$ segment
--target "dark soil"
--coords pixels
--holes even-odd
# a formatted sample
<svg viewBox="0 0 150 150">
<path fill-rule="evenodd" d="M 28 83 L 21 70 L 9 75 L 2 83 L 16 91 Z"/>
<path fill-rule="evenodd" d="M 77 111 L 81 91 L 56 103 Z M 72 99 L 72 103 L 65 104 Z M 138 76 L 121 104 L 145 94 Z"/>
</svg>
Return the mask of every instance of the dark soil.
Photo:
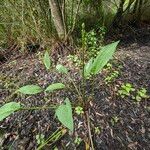
<svg viewBox="0 0 150 150">
<path fill-rule="evenodd" d="M 120 46 L 116 53 L 115 58 L 111 63 L 113 64 L 112 71 L 115 70 L 119 71 L 119 76 L 112 82 L 107 85 L 104 81 L 105 77 L 109 75 L 109 71 L 105 69 L 102 74 L 96 77 L 95 82 L 96 84 L 93 89 L 94 95 L 89 104 L 89 115 L 91 123 L 92 139 L 93 137 L 94 146 L 96 150 L 119 150 L 123 149 L 140 150 L 150 150 L 150 103 L 149 99 L 142 99 L 142 102 L 137 103 L 132 99 L 132 95 L 122 99 L 117 93 L 118 90 L 123 83 L 130 83 L 134 86 L 135 90 L 145 87 L 150 95 L 150 35 L 146 31 L 146 36 L 141 35 L 135 40 L 131 41 L 127 38 L 122 38 Z M 79 98 L 72 88 L 62 91 L 47 95 L 48 94 L 39 94 L 35 96 L 26 96 L 18 94 L 12 94 L 20 87 L 29 84 L 37 84 L 45 88 L 49 84 L 62 81 L 69 84 L 66 78 L 62 79 L 62 76 L 56 73 L 54 69 L 48 72 L 44 67 L 41 58 L 43 52 L 38 53 L 30 53 L 27 55 L 13 59 L 13 57 L 4 63 L 1 64 L 0 79 L 0 105 L 10 101 L 15 101 L 20 102 L 27 107 L 61 103 L 62 103 L 66 96 L 71 100 L 72 105 L 76 106 Z M 54 110 L 34 110 L 30 111 L 23 111 L 15 113 L 0 123 L 0 149 L 5 150 L 11 149 L 12 150 L 33 150 L 37 148 L 36 135 L 39 134 L 44 134 L 46 139 L 62 126 L 61 125 L 54 116 Z M 75 149 L 83 150 L 88 142 L 87 139 L 88 135 L 88 131 L 84 115 L 80 116 L 74 113 L 75 129 L 74 134 L 67 132 L 61 138 L 54 142 L 51 141 L 48 146 L 43 149 L 54 149 L 56 145 L 59 150 L 64 149 L 72 150 Z M 72 69 L 72 65 L 64 60 L 63 63 L 70 68 L 71 75 L 76 80 L 78 85 L 80 86 L 80 76 L 76 73 L 77 68 Z M 77 136 L 81 138 L 82 141 L 78 146 L 74 141 Z M 100 133 L 95 132 L 95 127 L 99 127 Z M 87 85 L 88 96 L 91 89 Z M 114 118 L 118 119 L 115 123 Z M 135 91 L 133 95 L 136 95 Z"/>
</svg>

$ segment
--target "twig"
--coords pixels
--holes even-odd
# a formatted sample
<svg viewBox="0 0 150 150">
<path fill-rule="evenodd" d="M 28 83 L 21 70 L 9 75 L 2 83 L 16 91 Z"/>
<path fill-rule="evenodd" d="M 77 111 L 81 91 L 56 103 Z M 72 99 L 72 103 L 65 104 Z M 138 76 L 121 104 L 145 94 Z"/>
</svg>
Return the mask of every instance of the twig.
<svg viewBox="0 0 150 150">
<path fill-rule="evenodd" d="M 92 138 L 91 130 L 90 125 L 90 120 L 89 115 L 87 110 L 85 113 L 86 115 L 88 128 L 88 132 L 90 140 L 92 150 L 94 150 L 94 146 Z"/>
</svg>

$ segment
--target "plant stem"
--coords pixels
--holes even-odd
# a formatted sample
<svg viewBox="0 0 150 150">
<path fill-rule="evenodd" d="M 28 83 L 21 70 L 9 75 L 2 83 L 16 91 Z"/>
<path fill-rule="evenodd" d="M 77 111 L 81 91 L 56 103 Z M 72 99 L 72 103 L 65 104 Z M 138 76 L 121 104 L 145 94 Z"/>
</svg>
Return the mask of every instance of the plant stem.
<svg viewBox="0 0 150 150">
<path fill-rule="evenodd" d="M 22 110 L 36 110 L 47 109 L 51 109 L 49 108 L 54 109 L 58 106 L 50 106 L 44 107 L 46 106 L 42 107 L 36 107 L 24 108 L 19 109 Z"/>
<path fill-rule="evenodd" d="M 84 54 L 85 56 L 84 52 L 85 50 L 83 46 L 82 55 L 82 90 L 83 90 L 82 94 L 84 103 L 85 103 L 85 82 L 84 71 L 84 66 L 85 58 Z"/>
<path fill-rule="evenodd" d="M 57 129 L 45 142 L 36 149 L 39 150 L 40 150 L 51 141 L 53 143 L 49 144 L 51 145 L 57 141 L 64 135 L 66 134 L 67 130 L 63 128 L 64 129 L 59 130 L 61 129 Z"/>
<path fill-rule="evenodd" d="M 85 26 L 83 23 L 82 28 L 82 57 L 81 55 L 82 63 L 82 91 L 83 89 L 82 93 L 84 105 L 85 105 L 86 101 L 85 103 L 85 78 L 84 71 L 85 67 L 84 69 L 85 65 L 85 57 L 86 43 L 87 42 L 86 39 Z"/>
<path fill-rule="evenodd" d="M 71 77 L 69 75 L 69 79 L 72 83 L 75 89 L 78 94 L 78 96 L 82 98 L 82 94 L 78 89 L 75 83 Z"/>
</svg>

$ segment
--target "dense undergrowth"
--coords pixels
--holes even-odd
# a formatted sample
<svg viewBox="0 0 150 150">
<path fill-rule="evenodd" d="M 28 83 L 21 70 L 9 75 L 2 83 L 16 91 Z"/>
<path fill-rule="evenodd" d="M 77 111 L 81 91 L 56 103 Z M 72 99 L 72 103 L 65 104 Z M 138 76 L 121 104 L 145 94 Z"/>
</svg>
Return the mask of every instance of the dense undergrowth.
<svg viewBox="0 0 150 150">
<path fill-rule="evenodd" d="M 72 0 L 67 1 L 61 0 L 57 2 L 59 6 L 61 19 L 63 23 L 59 23 L 60 27 L 62 25 L 66 33 L 66 37 L 72 35 L 73 40 L 76 41 L 76 38 L 79 38 L 81 34 L 81 26 L 83 22 L 86 24 L 86 28 L 87 32 L 94 29 L 97 33 L 99 31 L 100 34 L 103 34 L 102 28 L 106 27 L 109 32 L 113 27 L 117 28 L 121 28 L 121 26 L 127 24 L 132 25 L 130 26 L 139 24 L 139 22 L 144 21 L 149 22 L 149 0 L 116 0 L 118 1 L 112 0 L 105 1 L 101 0 L 96 1 L 90 0 L 85 0 L 81 1 L 81 0 L 76 1 Z M 21 47 L 21 51 L 25 51 L 26 47 L 26 44 L 40 44 L 43 46 L 51 44 L 55 41 L 57 34 L 57 28 L 55 25 L 55 21 L 52 16 L 51 5 L 49 5 L 51 0 L 40 0 L 36 1 L 26 0 L 28 1 L 20 0 L 15 1 L 13 0 L 1 0 L 0 3 L 0 47 L 5 47 L 12 46 L 12 44 L 17 44 Z"/>
</svg>

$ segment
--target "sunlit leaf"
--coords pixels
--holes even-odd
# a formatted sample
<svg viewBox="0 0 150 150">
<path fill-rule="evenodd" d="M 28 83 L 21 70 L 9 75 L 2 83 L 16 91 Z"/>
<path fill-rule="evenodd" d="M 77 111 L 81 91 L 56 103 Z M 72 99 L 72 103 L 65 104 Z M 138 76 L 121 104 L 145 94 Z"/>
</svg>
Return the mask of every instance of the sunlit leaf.
<svg viewBox="0 0 150 150">
<path fill-rule="evenodd" d="M 118 40 L 117 42 L 104 46 L 98 54 L 93 63 L 92 70 L 91 70 L 93 74 L 96 74 L 100 72 L 107 63 L 112 57 L 114 53 L 119 42 Z"/>
<path fill-rule="evenodd" d="M 44 91 L 48 91 L 53 92 L 55 90 L 59 90 L 65 88 L 65 85 L 61 83 L 55 83 L 50 85 L 46 88 L 47 89 Z"/>
<path fill-rule="evenodd" d="M 60 64 L 59 63 L 56 67 L 56 68 L 60 74 L 61 73 L 67 74 L 68 72 L 67 68 Z"/>
<path fill-rule="evenodd" d="M 1 107 L 0 108 L 0 121 L 1 121 L 7 117 L 14 112 L 20 109 L 21 107 L 20 103 L 12 102 L 8 102 L 10 103 L 7 103 Z"/>
<path fill-rule="evenodd" d="M 17 90 L 17 91 L 22 93 L 25 94 L 36 94 L 41 92 L 44 90 L 42 88 L 36 85 L 27 85 L 25 86 L 24 86 Z"/>
<path fill-rule="evenodd" d="M 48 52 L 46 51 L 44 55 L 43 62 L 44 60 L 44 64 L 47 70 L 50 69 L 51 63 L 50 57 Z"/>
<path fill-rule="evenodd" d="M 73 131 L 74 127 L 72 113 L 72 109 L 71 104 L 68 98 L 66 98 L 65 103 L 67 104 L 63 104 L 59 106 L 56 110 L 56 116 L 57 116 L 59 121 L 66 127 L 72 131 Z"/>
</svg>

